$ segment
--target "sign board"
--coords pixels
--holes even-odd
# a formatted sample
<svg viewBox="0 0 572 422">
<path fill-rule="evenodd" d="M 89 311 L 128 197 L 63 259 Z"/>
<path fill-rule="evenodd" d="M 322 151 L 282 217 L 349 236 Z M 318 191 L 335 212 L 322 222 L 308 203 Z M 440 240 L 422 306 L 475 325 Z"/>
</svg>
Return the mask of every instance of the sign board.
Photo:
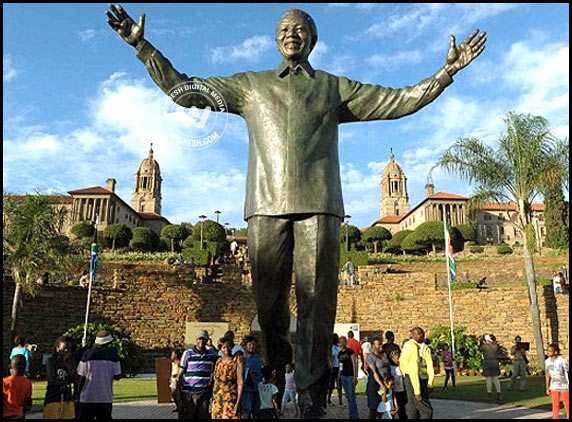
<svg viewBox="0 0 572 422">
<path fill-rule="evenodd" d="M 190 348 L 196 345 L 196 337 L 197 333 L 201 330 L 206 330 L 212 340 L 213 345 L 217 345 L 219 338 L 223 337 L 225 333 L 229 330 L 229 322 L 194 322 L 186 321 L 185 338 L 185 348 Z"/>
</svg>

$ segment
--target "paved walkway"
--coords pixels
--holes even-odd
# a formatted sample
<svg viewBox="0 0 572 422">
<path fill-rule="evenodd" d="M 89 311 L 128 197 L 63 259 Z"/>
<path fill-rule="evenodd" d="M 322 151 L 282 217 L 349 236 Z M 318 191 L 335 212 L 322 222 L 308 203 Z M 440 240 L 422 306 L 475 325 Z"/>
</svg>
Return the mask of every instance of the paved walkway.
<svg viewBox="0 0 572 422">
<path fill-rule="evenodd" d="M 531 419 L 535 420 L 542 419 L 551 419 L 551 412 L 536 410 L 504 405 L 499 405 L 492 403 L 457 401 L 432 399 L 434 410 L 434 419 Z M 177 419 L 178 414 L 171 411 L 175 408 L 173 404 L 159 404 L 155 401 L 138 401 L 140 402 L 119 403 L 113 404 L 113 418 L 118 419 Z M 348 419 L 348 410 L 347 406 L 328 405 L 326 419 Z M 360 419 L 367 419 L 368 413 L 365 396 L 357 396 Z M 285 419 L 294 419 L 294 409 L 291 405 L 286 408 Z M 28 414 L 26 419 L 42 419 L 41 413 Z"/>
</svg>

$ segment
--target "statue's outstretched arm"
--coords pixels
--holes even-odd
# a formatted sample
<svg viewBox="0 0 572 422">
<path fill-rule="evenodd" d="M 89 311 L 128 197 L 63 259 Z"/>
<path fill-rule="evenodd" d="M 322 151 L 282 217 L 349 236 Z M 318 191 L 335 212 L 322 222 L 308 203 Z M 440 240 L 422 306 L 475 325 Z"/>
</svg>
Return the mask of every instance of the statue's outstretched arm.
<svg viewBox="0 0 572 422">
<path fill-rule="evenodd" d="M 124 41 L 136 48 L 145 41 L 144 36 L 145 14 L 141 15 L 137 24 L 123 8 L 121 5 L 117 5 L 109 4 L 109 10 L 105 12 L 107 16 L 107 20 L 112 29 L 118 33 Z"/>
<path fill-rule="evenodd" d="M 450 44 L 445 69 L 451 77 L 469 64 L 483 52 L 485 48 L 486 36 L 486 32 L 481 32 L 476 28 L 458 47 L 456 44 L 454 35 L 450 35 Z"/>
</svg>

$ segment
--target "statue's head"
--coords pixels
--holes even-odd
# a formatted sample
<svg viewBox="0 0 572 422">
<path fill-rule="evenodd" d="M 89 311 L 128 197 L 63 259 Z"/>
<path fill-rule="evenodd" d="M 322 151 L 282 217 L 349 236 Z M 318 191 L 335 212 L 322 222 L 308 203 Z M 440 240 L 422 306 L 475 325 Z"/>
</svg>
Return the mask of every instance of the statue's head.
<svg viewBox="0 0 572 422">
<path fill-rule="evenodd" d="M 291 61 L 300 62 L 307 60 L 309 55 L 315 46 L 318 38 L 317 28 L 313 19 L 309 14 L 299 9 L 290 9 L 284 13 L 278 22 L 276 30 L 276 41 L 278 49 L 284 58 Z"/>
</svg>

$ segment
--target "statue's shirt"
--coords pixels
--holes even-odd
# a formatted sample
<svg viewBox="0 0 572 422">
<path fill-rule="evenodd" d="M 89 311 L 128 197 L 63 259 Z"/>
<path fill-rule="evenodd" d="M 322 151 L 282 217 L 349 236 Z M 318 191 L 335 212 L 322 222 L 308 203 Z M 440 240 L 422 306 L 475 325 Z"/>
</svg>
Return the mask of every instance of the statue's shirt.
<svg viewBox="0 0 572 422">
<path fill-rule="evenodd" d="M 146 41 L 139 50 L 138 57 L 146 66 L 155 83 L 166 93 L 180 83 L 203 84 L 223 97 L 230 113 L 238 114 L 246 120 L 249 136 L 249 154 L 244 218 L 256 215 L 275 216 L 293 214 L 330 214 L 343 218 L 344 213 L 340 174 L 338 139 L 338 124 L 350 122 L 395 119 L 411 114 L 432 102 L 453 81 L 444 69 L 415 85 L 397 89 L 362 83 L 314 69 L 306 61 L 293 70 L 283 63 L 276 70 L 240 73 L 227 77 L 198 78 L 179 73 L 164 56 Z M 175 102 L 181 106 L 203 108 L 209 105 L 200 95 L 175 97 Z"/>
</svg>

